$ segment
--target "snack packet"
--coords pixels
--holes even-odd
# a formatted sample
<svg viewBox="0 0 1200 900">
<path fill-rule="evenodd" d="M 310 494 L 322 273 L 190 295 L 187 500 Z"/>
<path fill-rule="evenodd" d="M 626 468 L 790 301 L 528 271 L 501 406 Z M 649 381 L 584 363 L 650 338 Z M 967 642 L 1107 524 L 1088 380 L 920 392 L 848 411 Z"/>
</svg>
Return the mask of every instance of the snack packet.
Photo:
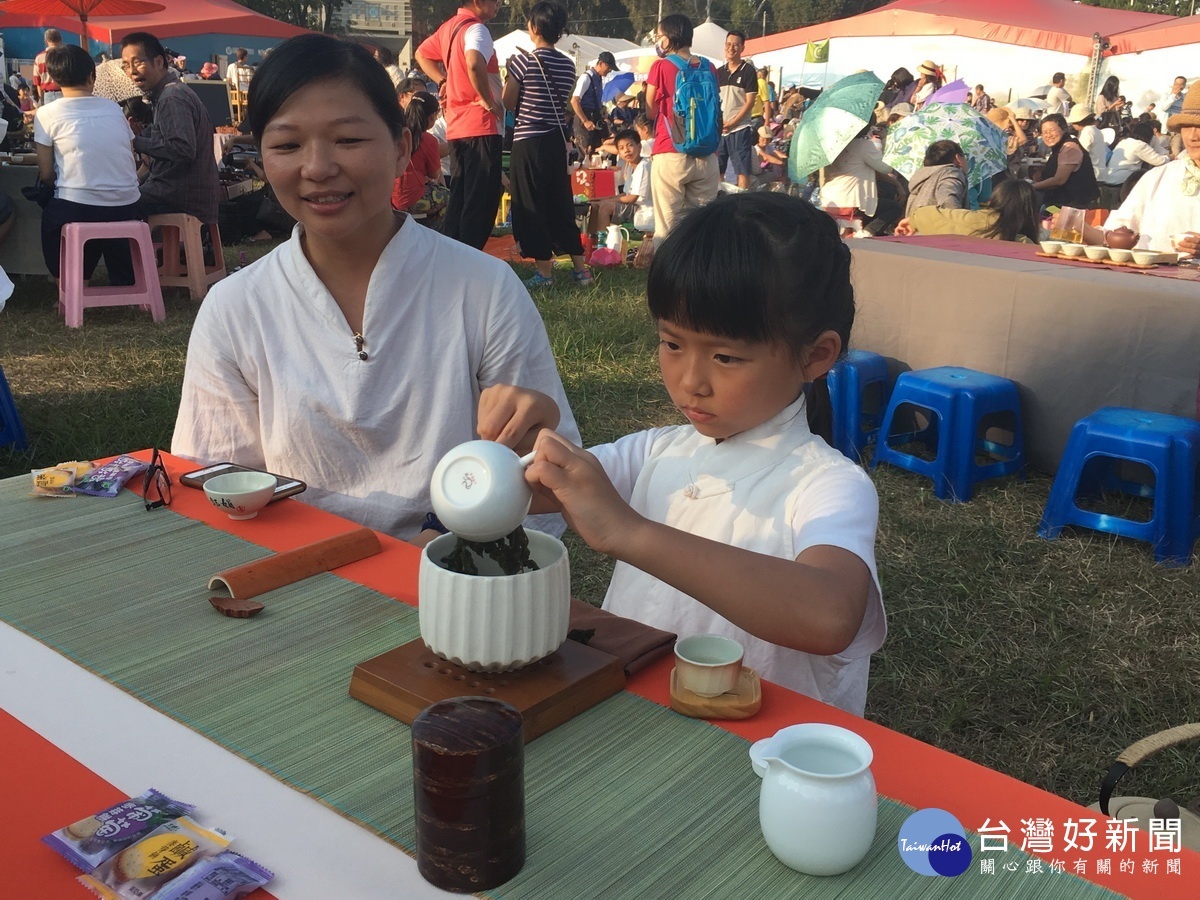
<svg viewBox="0 0 1200 900">
<path fill-rule="evenodd" d="M 154 894 L 154 900 L 235 900 L 265 885 L 273 879 L 273 873 L 251 860 L 232 851 L 226 850 L 213 857 L 203 859 L 176 878 L 167 883 Z"/>
<path fill-rule="evenodd" d="M 214 856 L 228 847 L 231 839 L 222 833 L 207 829 L 185 816 L 163 824 L 134 843 L 121 850 L 89 874 L 79 876 L 77 880 L 98 896 L 107 900 L 143 900 L 155 894 L 161 886 L 204 858 Z"/>
<path fill-rule="evenodd" d="M 50 467 L 31 470 L 33 481 L 33 495 L 49 497 L 74 497 L 75 473 L 71 468 Z"/>
<path fill-rule="evenodd" d="M 73 460 L 75 461 L 62 462 L 58 463 L 56 468 L 71 469 L 74 473 L 77 482 L 92 471 L 95 467 L 93 462 L 85 460 Z"/>
<path fill-rule="evenodd" d="M 75 493 L 106 497 L 115 497 L 130 479 L 146 470 L 149 464 L 126 455 L 122 455 L 94 469 L 77 482 L 74 488 Z"/>
<path fill-rule="evenodd" d="M 192 813 L 194 806 L 176 801 L 152 789 L 140 796 L 123 801 L 43 837 L 42 841 L 80 869 L 90 872 L 121 850 L 162 824 Z"/>
</svg>

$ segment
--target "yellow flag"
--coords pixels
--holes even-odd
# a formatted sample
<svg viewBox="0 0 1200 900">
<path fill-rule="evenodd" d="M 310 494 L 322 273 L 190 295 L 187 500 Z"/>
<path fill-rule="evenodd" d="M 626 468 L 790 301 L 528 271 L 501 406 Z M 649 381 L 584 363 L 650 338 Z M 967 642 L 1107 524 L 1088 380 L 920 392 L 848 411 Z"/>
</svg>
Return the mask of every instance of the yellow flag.
<svg viewBox="0 0 1200 900">
<path fill-rule="evenodd" d="M 805 59 L 805 63 L 827 63 L 829 58 L 829 39 L 818 41 L 811 41 L 806 44 Z"/>
</svg>

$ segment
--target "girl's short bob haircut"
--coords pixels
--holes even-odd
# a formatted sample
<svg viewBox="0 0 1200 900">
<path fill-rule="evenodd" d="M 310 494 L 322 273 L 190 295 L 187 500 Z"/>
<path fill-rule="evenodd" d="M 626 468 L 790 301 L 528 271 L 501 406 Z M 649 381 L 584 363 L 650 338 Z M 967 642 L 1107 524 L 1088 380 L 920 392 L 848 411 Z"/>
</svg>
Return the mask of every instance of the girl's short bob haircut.
<svg viewBox="0 0 1200 900">
<path fill-rule="evenodd" d="M 785 347 L 798 362 L 809 346 L 828 330 L 838 334 L 845 352 L 856 312 L 850 274 L 850 254 L 831 216 L 802 200 L 771 191 L 727 195 L 686 215 L 657 249 L 648 274 L 647 291 L 650 312 L 656 320 L 678 325 L 693 331 L 736 340 L 777 344 Z M 827 437 L 831 423 L 827 389 L 822 378 L 809 394 L 809 419 L 813 432 Z"/>
<path fill-rule="evenodd" d="M 392 82 L 384 67 L 360 44 L 326 35 L 313 33 L 290 38 L 271 51 L 250 82 L 247 119 L 248 126 L 255 139 L 261 141 L 265 128 L 293 93 L 311 83 L 334 80 L 345 81 L 362 91 L 385 123 L 394 138 L 400 138 L 405 125 Z"/>
</svg>

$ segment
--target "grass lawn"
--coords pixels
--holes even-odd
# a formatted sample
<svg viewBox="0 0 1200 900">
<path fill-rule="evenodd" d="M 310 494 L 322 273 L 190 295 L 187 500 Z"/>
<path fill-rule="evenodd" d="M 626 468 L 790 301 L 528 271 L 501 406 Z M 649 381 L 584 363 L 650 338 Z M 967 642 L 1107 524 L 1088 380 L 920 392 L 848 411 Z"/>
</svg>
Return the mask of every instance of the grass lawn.
<svg viewBox="0 0 1200 900">
<path fill-rule="evenodd" d="M 891 630 L 884 649 L 874 657 L 867 715 L 873 720 L 1079 802 L 1095 801 L 1101 777 L 1115 755 L 1134 740 L 1164 728 L 1200 719 L 1200 607 L 1196 568 L 1165 569 L 1155 565 L 1147 545 L 1080 530 L 1048 543 L 1034 534 L 1051 482 L 1043 475 L 985 483 L 970 504 L 949 505 L 934 498 L 927 481 L 883 467 L 872 475 L 882 502 L 877 558 Z M 0 447 L 0 477 L 69 459 L 97 457 L 152 445 L 168 448 L 180 389 L 187 339 L 196 308 L 181 289 L 166 291 L 167 322 L 157 325 L 132 308 L 88 310 L 82 329 L 67 329 L 52 309 L 54 289 L 42 280 L 17 278 L 17 290 L 0 319 L 0 357 L 32 444 L 25 454 Z M 635 429 L 680 421 L 658 379 L 654 335 L 643 303 L 644 272 L 605 271 L 596 290 L 584 292 L 563 283 L 537 296 L 586 443 L 604 442 Z M 1194 747 L 1166 751 L 1126 777 L 1118 792 L 1188 800 L 1200 793 Z M 598 603 L 607 583 L 611 564 L 570 537 L 576 595 Z M 262 244 L 226 247 L 229 263 L 266 252 Z"/>
</svg>

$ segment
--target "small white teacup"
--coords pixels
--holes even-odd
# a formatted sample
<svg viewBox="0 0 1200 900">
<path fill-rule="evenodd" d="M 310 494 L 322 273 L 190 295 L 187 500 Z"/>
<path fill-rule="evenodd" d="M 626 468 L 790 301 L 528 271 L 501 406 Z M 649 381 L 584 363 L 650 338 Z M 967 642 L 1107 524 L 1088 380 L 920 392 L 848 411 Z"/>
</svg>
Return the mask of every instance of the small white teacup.
<svg viewBox="0 0 1200 900">
<path fill-rule="evenodd" d="M 675 645 L 676 667 L 676 677 L 680 686 L 702 697 L 715 697 L 733 690 L 737 686 L 741 673 L 744 650 L 741 644 L 730 638 L 713 634 L 699 634 L 680 639 Z"/>
</svg>

